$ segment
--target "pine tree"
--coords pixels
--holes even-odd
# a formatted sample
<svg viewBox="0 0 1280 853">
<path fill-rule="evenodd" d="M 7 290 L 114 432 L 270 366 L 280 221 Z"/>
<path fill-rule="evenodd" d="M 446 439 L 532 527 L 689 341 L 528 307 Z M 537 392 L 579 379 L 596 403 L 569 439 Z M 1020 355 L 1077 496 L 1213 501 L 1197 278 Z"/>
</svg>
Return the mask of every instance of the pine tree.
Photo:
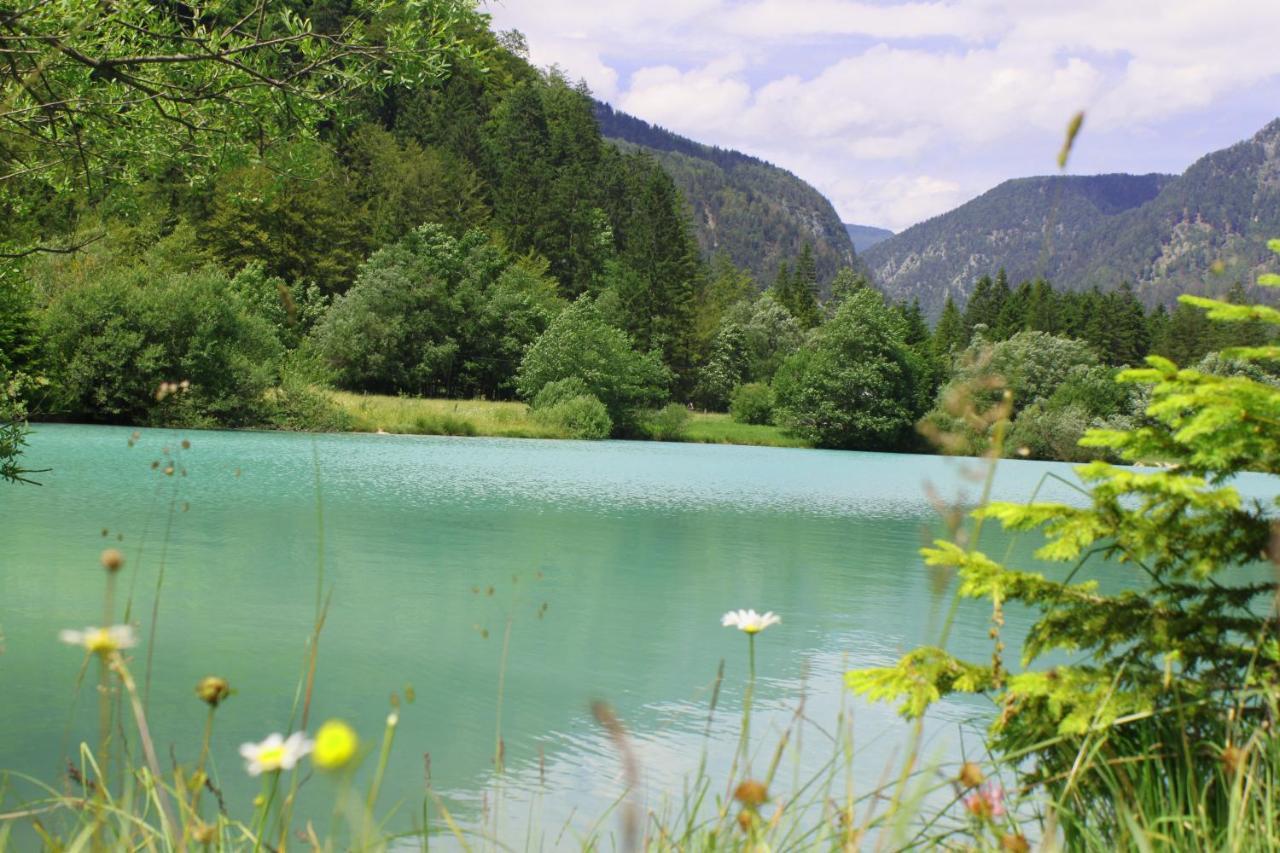
<svg viewBox="0 0 1280 853">
<path fill-rule="evenodd" d="M 1024 282 L 1004 300 L 996 320 L 994 335 L 995 340 L 1004 340 L 1027 328 L 1029 310 L 1031 301 L 1032 289 L 1030 282 Z M 999 291 L 999 283 L 996 290 Z"/>
<path fill-rule="evenodd" d="M 805 328 L 813 328 L 821 322 L 821 312 L 818 302 L 818 288 L 816 264 L 811 243 L 805 243 L 797 260 L 790 280 L 788 308 Z"/>
<path fill-rule="evenodd" d="M 1061 329 L 1061 318 L 1059 314 L 1059 300 L 1050 283 L 1044 279 L 1037 279 L 1031 289 L 1026 310 L 1026 330 L 1039 331 L 1055 334 Z"/>
<path fill-rule="evenodd" d="M 628 331 L 641 351 L 658 350 L 664 361 L 676 374 L 678 392 L 687 392 L 692 382 L 690 371 L 697 345 L 697 305 L 704 283 L 701 264 L 683 200 L 670 177 L 651 158 L 647 158 L 647 172 L 637 188 L 621 263 L 615 275 L 615 287 L 622 304 Z"/>
<path fill-rule="evenodd" d="M 968 345 L 969 337 L 964 319 L 951 297 L 948 296 L 939 320 L 934 330 L 931 341 L 933 352 L 949 366 L 955 354 L 963 350 Z"/>
</svg>

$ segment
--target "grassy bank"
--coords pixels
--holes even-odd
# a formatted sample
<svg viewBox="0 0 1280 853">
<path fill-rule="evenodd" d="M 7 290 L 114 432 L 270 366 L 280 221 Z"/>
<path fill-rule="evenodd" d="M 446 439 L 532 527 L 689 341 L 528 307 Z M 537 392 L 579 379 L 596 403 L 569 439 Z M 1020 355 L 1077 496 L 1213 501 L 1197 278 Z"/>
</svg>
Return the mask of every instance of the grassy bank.
<svg viewBox="0 0 1280 853">
<path fill-rule="evenodd" d="M 353 431 L 406 434 L 480 436 L 523 438 L 567 438 L 559 427 L 534 420 L 528 406 L 522 403 L 479 400 L 454 400 L 401 397 L 333 392 L 333 398 L 347 416 Z M 779 427 L 736 423 L 729 415 L 716 413 L 693 413 L 680 439 L 689 442 L 784 447 L 809 447 L 808 442 L 786 435 Z"/>
</svg>

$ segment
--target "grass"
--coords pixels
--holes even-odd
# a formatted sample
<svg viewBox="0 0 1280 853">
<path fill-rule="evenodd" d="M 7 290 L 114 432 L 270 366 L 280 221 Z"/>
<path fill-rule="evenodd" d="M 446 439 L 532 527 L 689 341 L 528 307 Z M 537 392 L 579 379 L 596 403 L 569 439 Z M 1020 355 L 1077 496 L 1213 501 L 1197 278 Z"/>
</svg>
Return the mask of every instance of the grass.
<svg viewBox="0 0 1280 853">
<path fill-rule="evenodd" d="M 716 413 L 695 413 L 686 429 L 683 440 L 687 442 L 801 448 L 813 446 L 803 439 L 787 435 L 782 428 L 771 425 L 760 425 L 737 423 L 728 414 Z"/>
<path fill-rule="evenodd" d="M 564 439 L 568 437 L 558 426 L 539 422 L 532 417 L 529 407 L 522 403 L 479 400 L 450 400 L 332 392 L 333 399 L 348 417 L 351 430 L 361 432 L 383 432 L 401 434 L 479 436 L 518 438 Z M 694 413 L 679 440 L 687 442 L 782 447 L 811 447 L 804 440 L 788 436 L 778 426 L 739 424 L 725 413 Z"/>
</svg>

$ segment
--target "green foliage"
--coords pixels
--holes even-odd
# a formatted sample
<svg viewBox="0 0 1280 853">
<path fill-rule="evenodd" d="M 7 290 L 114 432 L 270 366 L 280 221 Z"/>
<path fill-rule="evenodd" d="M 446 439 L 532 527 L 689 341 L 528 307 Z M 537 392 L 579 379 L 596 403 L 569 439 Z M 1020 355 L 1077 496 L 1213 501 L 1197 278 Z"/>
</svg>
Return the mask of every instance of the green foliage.
<svg viewBox="0 0 1280 853">
<path fill-rule="evenodd" d="M 817 331 L 809 342 L 784 362 L 773 381 L 776 421 L 794 434 L 825 447 L 872 450 L 899 449 L 906 445 L 920 411 L 919 386 L 922 365 L 905 341 L 902 320 L 874 290 L 860 292 L 843 304 L 831 321 Z"/>
<path fill-rule="evenodd" d="M 764 425 L 773 421 L 774 398 L 773 390 L 766 383 L 745 383 L 733 391 L 730 413 L 735 421 L 739 423 Z"/>
<path fill-rule="evenodd" d="M 569 376 L 565 378 L 547 383 L 533 396 L 530 406 L 536 411 L 551 408 L 580 396 L 592 396 L 587 384 L 578 376 Z"/>
<path fill-rule="evenodd" d="M 628 164 L 627 177 L 632 208 L 620 223 L 620 260 L 611 270 L 610 282 L 621 307 L 621 323 L 640 349 L 660 351 L 665 364 L 681 379 L 688 376 L 697 348 L 697 311 L 700 292 L 704 285 L 702 270 L 679 193 L 671 179 L 648 157 L 637 158 Z M 679 390 L 686 391 L 687 382 Z"/>
<path fill-rule="evenodd" d="M 679 441 L 683 439 L 692 417 L 690 411 L 683 405 L 672 402 L 649 416 L 645 424 L 645 428 L 650 437 L 659 441 Z"/>
<path fill-rule="evenodd" d="M 281 346 L 269 322 L 237 298 L 226 275 L 211 267 L 185 274 L 143 267 L 119 270 L 59 292 L 45 314 L 45 330 L 52 368 L 52 409 L 65 415 L 121 423 L 204 425 L 216 424 L 239 425 L 261 422 L 265 409 L 265 393 L 275 380 Z M 166 394 L 161 390 L 163 383 L 188 383 L 180 392 Z"/>
<path fill-rule="evenodd" d="M 368 234 L 368 245 L 381 246 L 393 242 L 423 224 L 442 224 L 455 236 L 485 225 L 489 214 L 484 199 L 484 185 L 476 170 L 467 162 L 449 151 L 434 147 L 424 147 L 414 140 L 397 141 L 391 133 L 375 125 L 365 125 L 356 132 L 345 147 L 350 169 L 354 176 L 352 199 L 361 213 L 347 224 Z"/>
<path fill-rule="evenodd" d="M 821 322 L 822 317 L 818 302 L 817 272 L 811 244 L 806 242 L 801 252 L 795 262 L 794 269 L 789 269 L 785 263 L 780 268 L 772 290 L 772 295 L 777 302 L 788 310 L 804 329 L 812 328 Z"/>
<path fill-rule="evenodd" d="M 746 331 L 738 322 L 725 322 L 720 328 L 713 342 L 710 355 L 698 372 L 692 396 L 693 400 L 705 409 L 723 411 L 728 404 L 733 391 L 751 371 L 751 355 Z"/>
<path fill-rule="evenodd" d="M 1016 333 L 1011 339 L 993 344 L 979 334 L 958 360 L 958 366 L 949 382 L 938 395 L 938 404 L 925 416 L 926 433 L 949 438 L 943 443 L 945 451 L 977 455 L 986 451 L 997 423 L 1017 417 L 1022 410 L 1038 400 L 1048 400 L 1077 368 L 1091 368 L 1097 364 L 1097 357 L 1086 342 L 1033 331 Z M 1008 406 L 1008 412 L 997 412 L 1001 406 Z M 1031 419 L 1041 417 L 1038 411 Z"/>
<path fill-rule="evenodd" d="M 546 384 L 572 378 L 579 379 L 590 393 L 604 404 L 615 426 L 626 431 L 636 425 L 636 411 L 663 402 L 671 376 L 655 353 L 638 353 L 624 331 L 606 324 L 590 297 L 581 297 L 553 320 L 547 329 L 528 350 L 520 366 L 516 382 L 520 395 L 526 399 L 535 399 Z"/>
<path fill-rule="evenodd" d="M 355 286 L 338 298 L 313 332 L 313 343 L 341 387 L 357 390 L 435 394 L 507 396 L 511 391 L 511 373 L 526 349 L 546 327 L 557 305 L 552 288 L 535 266 L 513 261 L 481 232 L 471 232 L 457 240 L 441 226 L 427 224 L 373 255 L 361 269 Z"/>
<path fill-rule="evenodd" d="M 363 229 L 351 226 L 361 218 L 346 177 L 331 153 L 318 145 L 294 145 L 262 164 L 235 169 L 221 175 L 213 194 L 212 212 L 204 228 L 216 256 L 231 269 L 254 263 L 263 263 L 268 274 L 296 284 L 317 284 L 327 295 L 347 290 L 367 249 Z"/>
<path fill-rule="evenodd" d="M 613 430 L 613 422 L 604 404 L 597 398 L 589 393 L 581 393 L 563 398 L 562 392 L 554 393 L 555 402 L 545 402 L 544 393 L 553 386 L 565 387 L 566 382 L 582 382 L 573 378 L 556 383 L 549 383 L 537 397 L 544 402 L 534 407 L 534 416 L 537 421 L 561 429 L 568 438 L 587 440 L 599 440 L 608 438 Z"/>
<path fill-rule="evenodd" d="M 124 2 L 105 7 L 85 3 L 39 4 L 5 16 L 7 61 L 0 70 L 0 210 L 21 219 L 34 206 L 72 194 L 97 199 L 113 184 L 131 184 L 149 176 L 206 177 L 234 158 L 258 155 L 281 141 L 313 135 L 322 124 L 349 120 L 357 103 L 353 93 L 379 93 L 394 85 L 424 85 L 440 78 L 452 59 L 469 49 L 454 37 L 458 29 L 477 20 L 472 4 L 455 0 L 403 3 L 393 0 L 359 0 L 320 29 L 288 3 L 264 8 L 260 16 L 235 5 L 200 9 L 200 15 L 166 4 Z"/>
<path fill-rule="evenodd" d="M 1077 567 L 1064 580 L 1001 565 L 978 552 L 944 540 L 923 551 L 927 562 L 957 576 L 959 597 L 991 599 L 998 629 L 1003 608 L 1018 603 L 1037 614 L 1024 646 L 1021 672 L 1007 671 L 997 630 L 991 662 L 978 665 L 956 660 L 942 649 L 919 649 L 892 667 L 849 673 L 850 687 L 878 698 L 901 700 L 903 712 L 915 717 L 946 693 L 986 692 L 1001 709 L 991 727 L 992 745 L 1024 774 L 1024 783 L 1046 789 L 1070 846 L 1089 834 L 1128 834 L 1116 819 L 1117 797 L 1133 798 L 1136 778 L 1149 773 L 1185 786 L 1184 792 L 1165 789 L 1165 809 L 1186 807 L 1185 791 L 1199 792 L 1195 807 L 1214 833 L 1234 821 L 1231 786 L 1220 785 L 1227 751 L 1267 750 L 1275 738 L 1271 727 L 1280 690 L 1280 650 L 1275 641 L 1275 567 L 1258 567 L 1259 555 L 1273 557 L 1274 502 L 1245 502 L 1229 481 L 1244 470 L 1280 473 L 1280 386 L 1243 375 L 1213 375 L 1152 356 L 1146 368 L 1124 371 L 1119 379 L 1151 388 L 1145 422 L 1131 429 L 1094 429 L 1082 442 L 1131 463 L 1163 462 L 1167 469 L 1151 471 L 1095 462 L 1077 469 L 1088 490 L 1088 505 L 992 503 L 975 513 L 1014 531 L 1039 531 L 1045 539 L 1036 557 Z M 1280 315 L 1269 309 L 1183 297 L 1219 318 L 1280 324 Z M 1067 409 L 1081 408 L 1095 397 L 1096 371 L 1086 371 L 1059 388 Z M 1246 363 L 1280 358 L 1280 348 L 1268 345 L 1235 350 L 1227 355 Z M 1073 580 L 1080 567 L 1096 560 L 1099 571 L 1123 581 L 1117 585 Z M 1241 758 L 1228 773 L 1252 773 Z M 1051 668 L 1029 669 L 1047 657 L 1056 661 Z"/>
</svg>

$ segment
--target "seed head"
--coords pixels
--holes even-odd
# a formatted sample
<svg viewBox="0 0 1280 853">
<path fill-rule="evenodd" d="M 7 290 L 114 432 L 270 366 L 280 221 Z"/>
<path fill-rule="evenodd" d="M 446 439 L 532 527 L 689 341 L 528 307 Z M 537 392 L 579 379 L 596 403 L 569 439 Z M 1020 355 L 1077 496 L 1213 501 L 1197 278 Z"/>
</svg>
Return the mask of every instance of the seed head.
<svg viewBox="0 0 1280 853">
<path fill-rule="evenodd" d="M 768 800 L 767 790 L 764 784 L 758 781 L 748 779 L 739 784 L 734 793 L 734 797 L 748 809 L 756 809 Z"/>
<path fill-rule="evenodd" d="M 975 788 L 981 785 L 985 778 L 981 769 L 976 763 L 970 762 L 964 762 L 960 769 L 958 776 L 958 781 L 966 788 Z"/>
<path fill-rule="evenodd" d="M 101 565 L 110 573 L 116 573 L 124 566 L 124 556 L 120 551 L 114 548 L 108 548 L 103 551 L 100 556 Z"/>
<path fill-rule="evenodd" d="M 197 697 L 214 709 L 229 697 L 231 692 L 229 684 L 225 679 L 215 676 L 208 676 L 200 680 L 195 690 Z"/>
<path fill-rule="evenodd" d="M 1002 850 L 1012 853 L 1029 853 L 1030 849 L 1029 843 L 1025 836 L 1018 834 L 1010 833 L 1001 836 L 1000 846 Z"/>
</svg>

